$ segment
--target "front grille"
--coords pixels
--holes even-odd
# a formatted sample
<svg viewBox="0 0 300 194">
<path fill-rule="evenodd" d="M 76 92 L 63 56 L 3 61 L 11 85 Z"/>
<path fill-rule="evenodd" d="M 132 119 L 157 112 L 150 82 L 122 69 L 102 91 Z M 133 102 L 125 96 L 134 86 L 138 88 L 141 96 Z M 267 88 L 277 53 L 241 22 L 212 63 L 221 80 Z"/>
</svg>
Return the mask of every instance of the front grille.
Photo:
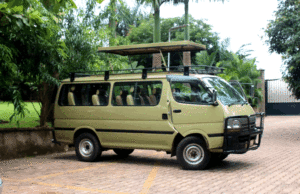
<svg viewBox="0 0 300 194">
<path fill-rule="evenodd" d="M 241 118 L 241 123 L 242 127 L 241 131 L 244 132 L 245 132 L 249 131 L 248 126 L 248 120 L 247 118 L 243 118 L 242 120 Z M 254 115 L 252 116 L 250 116 L 250 131 L 254 131 L 254 130 L 256 126 L 256 116 Z"/>
</svg>

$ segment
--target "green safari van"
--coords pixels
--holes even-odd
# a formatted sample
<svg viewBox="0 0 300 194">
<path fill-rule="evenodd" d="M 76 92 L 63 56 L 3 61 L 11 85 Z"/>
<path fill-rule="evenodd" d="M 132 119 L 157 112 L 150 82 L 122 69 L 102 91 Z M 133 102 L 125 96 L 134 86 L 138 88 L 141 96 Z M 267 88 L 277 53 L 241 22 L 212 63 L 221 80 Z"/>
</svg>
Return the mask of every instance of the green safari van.
<svg viewBox="0 0 300 194">
<path fill-rule="evenodd" d="M 117 73 L 110 71 L 101 72 L 97 75 L 83 76 L 77 73 L 71 73 L 70 79 L 66 79 L 62 81 L 58 91 L 55 103 L 53 141 L 55 143 L 65 143 L 75 147 L 76 155 L 80 161 L 93 161 L 100 157 L 102 152 L 111 149 L 119 156 L 126 157 L 136 149 L 143 149 L 163 151 L 172 156 L 176 156 L 178 161 L 184 169 L 204 169 L 210 161 L 220 161 L 224 159 L 230 154 L 240 154 L 257 149 L 260 145 L 263 132 L 263 121 L 264 113 L 255 113 L 250 105 L 245 99 L 241 93 L 225 80 L 217 76 L 223 70 L 212 67 L 204 67 L 200 70 L 186 65 L 183 69 L 158 72 L 146 68 L 140 71 Z M 177 50 L 203 50 L 203 46 L 189 41 L 183 41 L 179 43 L 137 45 L 103 48 L 98 51 L 125 55 L 146 53 L 165 52 Z"/>
</svg>

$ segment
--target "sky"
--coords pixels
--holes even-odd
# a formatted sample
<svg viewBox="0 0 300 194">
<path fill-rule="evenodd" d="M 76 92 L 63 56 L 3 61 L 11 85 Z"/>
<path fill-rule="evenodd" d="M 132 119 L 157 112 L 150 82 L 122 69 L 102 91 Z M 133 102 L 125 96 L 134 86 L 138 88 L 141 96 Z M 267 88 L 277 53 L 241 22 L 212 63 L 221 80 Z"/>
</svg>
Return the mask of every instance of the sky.
<svg viewBox="0 0 300 194">
<path fill-rule="evenodd" d="M 263 28 L 266 28 L 269 21 L 275 18 L 274 13 L 277 9 L 278 4 L 277 0 L 227 0 L 223 3 L 219 2 L 210 2 L 207 0 L 198 0 L 198 4 L 194 1 L 190 0 L 189 9 L 189 14 L 193 16 L 196 19 L 206 19 L 206 22 L 212 26 L 212 31 L 217 32 L 222 40 L 230 37 L 230 45 L 229 50 L 236 52 L 244 44 L 252 44 L 246 47 L 246 49 L 253 50 L 251 57 L 255 57 L 257 60 L 257 65 L 258 69 L 265 69 L 265 79 L 275 79 L 283 77 L 281 71 L 283 63 L 279 54 L 270 54 L 268 45 L 265 43 L 266 37 Z M 162 5 L 160 14 L 162 18 L 166 18 L 179 17 L 184 15 L 184 4 L 175 6 L 168 3 Z"/>
<path fill-rule="evenodd" d="M 221 40 L 228 38 L 230 38 L 230 43 L 229 50 L 234 52 L 238 51 L 241 46 L 245 44 L 252 44 L 246 47 L 247 50 L 253 50 L 250 57 L 255 58 L 258 69 L 265 69 L 265 79 L 277 79 L 282 77 L 281 69 L 283 69 L 281 56 L 275 53 L 271 54 L 268 46 L 265 42 L 266 38 L 263 28 L 266 28 L 269 21 L 275 18 L 274 13 L 277 9 L 278 4 L 277 0 L 227 0 L 223 3 L 219 2 L 209 2 L 209 0 L 198 0 L 198 4 L 194 0 L 190 0 L 189 7 L 189 14 L 196 19 L 205 19 L 205 22 L 212 26 L 212 31 L 218 33 Z M 161 6 L 160 15 L 163 18 L 180 17 L 184 15 L 184 4 L 175 5 L 169 3 L 165 3 Z M 83 4 L 84 0 L 75 0 L 76 5 L 79 7 Z M 125 1 L 129 6 L 133 6 L 135 4 L 135 0 Z M 102 6 L 108 4 L 109 0 L 105 0 Z M 146 11 L 153 11 L 150 7 Z"/>
</svg>

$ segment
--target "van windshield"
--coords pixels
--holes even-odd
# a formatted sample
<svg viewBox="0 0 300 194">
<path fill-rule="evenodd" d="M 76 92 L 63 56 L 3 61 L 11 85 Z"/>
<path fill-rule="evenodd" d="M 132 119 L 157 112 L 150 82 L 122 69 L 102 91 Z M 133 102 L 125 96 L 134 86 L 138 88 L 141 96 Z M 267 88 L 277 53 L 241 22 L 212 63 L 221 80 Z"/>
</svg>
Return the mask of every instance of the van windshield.
<svg viewBox="0 0 300 194">
<path fill-rule="evenodd" d="M 221 102 L 222 104 L 227 105 L 239 104 L 243 104 L 247 103 L 241 95 L 233 86 L 223 79 L 218 77 L 204 77 L 206 78 L 202 78 L 202 80 L 208 88 L 213 88 L 217 91 L 218 95 L 217 97 Z"/>
</svg>

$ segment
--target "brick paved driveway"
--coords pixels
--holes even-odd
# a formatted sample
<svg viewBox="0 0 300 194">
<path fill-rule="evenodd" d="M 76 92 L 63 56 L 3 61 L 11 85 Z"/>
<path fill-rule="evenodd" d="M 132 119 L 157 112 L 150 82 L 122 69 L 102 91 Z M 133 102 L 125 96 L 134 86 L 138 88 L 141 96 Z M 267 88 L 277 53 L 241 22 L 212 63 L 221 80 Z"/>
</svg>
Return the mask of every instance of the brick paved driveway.
<svg viewBox="0 0 300 194">
<path fill-rule="evenodd" d="M 112 151 L 104 152 L 102 160 L 97 162 L 91 163 L 80 162 L 76 160 L 75 152 L 68 152 L 64 154 L 58 154 L 13 160 L 4 161 L 0 162 L 0 173 L 4 182 L 3 194 L 20 193 L 54 194 L 93 193 L 118 193 L 141 194 L 180 193 L 294 193 L 300 194 L 300 116 L 292 116 L 272 117 L 268 116 L 265 122 L 265 130 L 261 146 L 258 150 L 249 152 L 243 155 L 231 155 L 221 163 L 210 166 L 207 170 L 201 171 L 186 171 L 182 170 L 176 160 L 176 157 L 171 157 L 162 152 L 135 150 L 129 158 L 125 159 L 118 159 Z"/>
</svg>

